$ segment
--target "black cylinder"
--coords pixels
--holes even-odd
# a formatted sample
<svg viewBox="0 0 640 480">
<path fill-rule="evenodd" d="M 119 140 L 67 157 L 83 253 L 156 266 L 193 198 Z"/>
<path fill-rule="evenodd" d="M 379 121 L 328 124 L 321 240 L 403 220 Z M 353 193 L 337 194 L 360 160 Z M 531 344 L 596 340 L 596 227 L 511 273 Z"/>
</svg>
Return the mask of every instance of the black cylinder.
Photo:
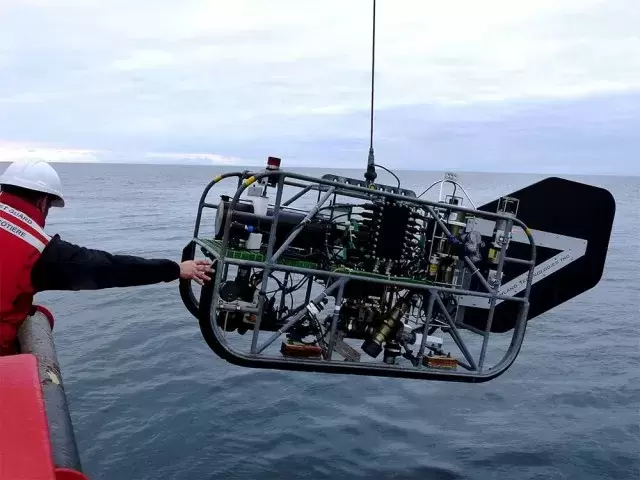
<svg viewBox="0 0 640 480">
<path fill-rule="evenodd" d="M 327 217 L 317 214 L 298 234 L 290 246 L 307 249 L 311 248 L 324 250 L 327 240 L 331 242 L 336 231 L 335 225 Z M 232 222 L 251 227 L 254 231 L 265 235 L 263 241 L 266 242 L 269 234 L 273 218 L 273 207 L 268 207 L 266 215 L 255 215 L 252 203 L 238 202 L 235 206 L 232 216 Z M 302 221 L 307 213 L 290 210 L 285 207 L 281 207 L 277 224 L 275 247 L 277 249 L 286 239 L 290 234 Z M 215 224 L 215 238 L 219 240 L 223 237 L 230 204 L 228 197 L 223 197 L 218 206 Z M 233 228 L 230 232 L 230 238 L 233 234 Z M 330 233 L 328 240 L 326 233 Z"/>
<path fill-rule="evenodd" d="M 81 471 L 81 465 L 74 432 L 56 353 L 48 318 L 43 313 L 38 311 L 24 322 L 18 334 L 18 338 L 21 354 L 33 354 L 38 360 L 42 391 L 46 410 L 53 456 L 55 465 L 61 468 L 68 468 Z"/>
</svg>

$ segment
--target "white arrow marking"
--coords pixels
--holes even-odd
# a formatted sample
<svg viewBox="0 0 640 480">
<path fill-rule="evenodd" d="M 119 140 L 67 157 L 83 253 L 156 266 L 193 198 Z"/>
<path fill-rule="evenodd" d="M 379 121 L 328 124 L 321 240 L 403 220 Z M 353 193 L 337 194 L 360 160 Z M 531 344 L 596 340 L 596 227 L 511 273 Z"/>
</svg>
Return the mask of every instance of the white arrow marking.
<svg viewBox="0 0 640 480">
<path fill-rule="evenodd" d="M 556 234 L 538 230 L 530 230 L 537 246 L 561 250 L 558 254 L 535 266 L 532 283 L 536 283 L 585 255 L 588 241 L 583 239 Z M 526 288 L 528 271 L 525 272 L 501 286 L 498 294 L 514 296 Z M 458 296 L 458 305 L 489 309 L 490 299 L 485 297 Z M 493 233 L 494 222 L 483 219 L 476 219 L 476 225 L 475 230 L 485 236 L 491 237 Z M 523 243 L 529 243 L 529 239 L 520 227 L 515 226 L 512 233 L 512 241 Z M 504 301 L 497 299 L 496 306 Z"/>
</svg>

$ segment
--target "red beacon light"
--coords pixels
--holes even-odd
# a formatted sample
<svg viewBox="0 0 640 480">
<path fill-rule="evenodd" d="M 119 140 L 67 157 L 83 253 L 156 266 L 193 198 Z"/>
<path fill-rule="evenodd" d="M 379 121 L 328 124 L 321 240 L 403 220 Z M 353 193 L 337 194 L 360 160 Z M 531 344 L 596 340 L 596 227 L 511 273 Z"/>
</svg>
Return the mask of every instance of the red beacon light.
<svg viewBox="0 0 640 480">
<path fill-rule="evenodd" d="M 281 158 L 270 156 L 268 156 L 266 170 L 274 172 L 279 171 L 281 163 Z M 274 187 L 277 185 L 278 177 L 275 173 L 267 176 L 262 179 L 261 183 L 267 182 L 265 183 L 270 187 Z"/>
<path fill-rule="evenodd" d="M 280 167 L 281 163 L 281 159 L 277 157 L 275 157 L 269 156 L 267 160 L 267 170 L 278 170 Z"/>
</svg>

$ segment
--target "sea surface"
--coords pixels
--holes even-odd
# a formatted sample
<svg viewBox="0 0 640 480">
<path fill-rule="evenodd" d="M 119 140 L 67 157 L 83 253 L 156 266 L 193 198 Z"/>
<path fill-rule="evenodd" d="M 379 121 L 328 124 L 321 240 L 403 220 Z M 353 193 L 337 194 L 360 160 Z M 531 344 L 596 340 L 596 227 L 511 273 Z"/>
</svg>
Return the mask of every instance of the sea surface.
<svg viewBox="0 0 640 480">
<path fill-rule="evenodd" d="M 257 370 L 233 366 L 218 358 L 206 345 L 195 321 L 182 304 L 176 283 L 88 292 L 47 292 L 36 297 L 56 315 L 55 338 L 84 469 L 93 480 L 306 479 L 507 479 L 628 480 L 640 478 L 640 311 L 640 177 L 565 177 L 608 188 L 617 200 L 617 213 L 604 277 L 597 287 L 530 322 L 523 347 L 514 365 L 501 378 L 479 385 Z M 89 165 L 59 165 L 68 207 L 51 211 L 46 230 L 74 243 L 120 253 L 179 260 L 182 249 L 192 235 L 198 201 L 205 184 L 228 167 Z M 538 180 L 541 175 L 465 174 L 459 178 L 478 205 Z M 440 173 L 398 172 L 404 187 L 420 190 L 440 177 Z M 393 180 L 380 170 L 378 180 L 392 184 Z M 361 177 L 363 172 L 343 171 L 345 175 Z M 318 170 L 305 171 L 315 175 L 325 173 Z"/>
</svg>

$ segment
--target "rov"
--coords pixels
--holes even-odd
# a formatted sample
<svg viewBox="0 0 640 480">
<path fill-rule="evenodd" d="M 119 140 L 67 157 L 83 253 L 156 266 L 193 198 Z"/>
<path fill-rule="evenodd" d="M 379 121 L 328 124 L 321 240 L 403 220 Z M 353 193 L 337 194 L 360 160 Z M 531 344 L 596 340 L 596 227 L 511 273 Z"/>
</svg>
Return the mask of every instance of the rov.
<svg viewBox="0 0 640 480">
<path fill-rule="evenodd" d="M 203 338 L 217 355 L 238 366 L 463 382 L 485 382 L 502 374 L 512 365 L 522 346 L 527 322 L 595 286 L 602 276 L 615 210 L 613 195 L 604 189 L 552 176 L 477 208 L 451 174 L 427 188 L 423 194 L 440 184 L 439 198 L 428 201 L 411 190 L 328 174 L 318 178 L 281 170 L 279 158 L 269 157 L 267 168 L 255 172 L 241 171 L 220 175 L 207 185 L 199 202 L 193 238 L 183 250 L 182 260 L 194 259 L 197 248 L 214 263 L 214 278 L 201 289 L 198 299 L 189 281 L 179 285 L 185 307 L 198 319 Z M 206 202 L 211 189 L 228 187 L 216 203 Z M 215 221 L 203 224 L 203 212 L 215 210 Z M 488 367 L 487 359 L 496 357 L 498 362 Z M 452 186 L 452 194 L 445 195 L 444 186 Z M 496 355 L 491 346 L 505 353 Z"/>
</svg>

